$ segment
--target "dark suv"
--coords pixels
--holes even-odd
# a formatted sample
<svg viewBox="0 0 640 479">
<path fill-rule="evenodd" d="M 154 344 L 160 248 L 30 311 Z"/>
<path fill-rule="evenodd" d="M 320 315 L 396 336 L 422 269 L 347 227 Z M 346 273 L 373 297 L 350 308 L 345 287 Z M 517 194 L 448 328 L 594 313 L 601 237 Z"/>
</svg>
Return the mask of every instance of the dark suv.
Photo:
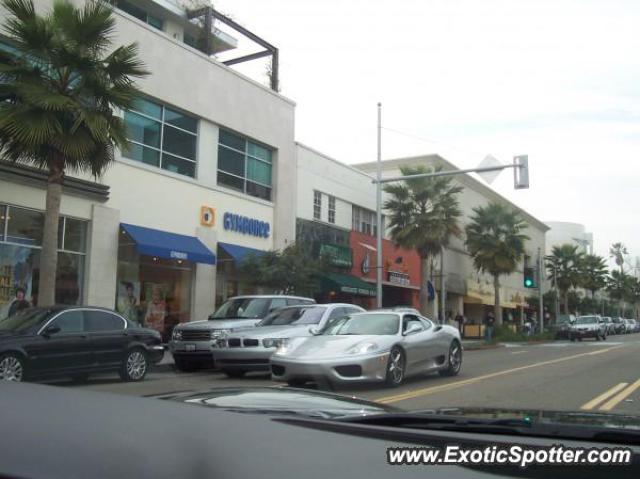
<svg viewBox="0 0 640 479">
<path fill-rule="evenodd" d="M 69 306 L 56 306 L 47 308 L 32 308 L 26 309 L 0 322 L 0 380 L 23 381 L 29 379 L 43 379 L 53 377 L 70 377 L 76 380 L 85 380 L 91 373 L 117 371 L 124 381 L 140 381 L 144 378 L 150 365 L 160 361 L 164 354 L 160 333 L 154 330 L 138 327 L 113 311 L 97 307 Z"/>
</svg>

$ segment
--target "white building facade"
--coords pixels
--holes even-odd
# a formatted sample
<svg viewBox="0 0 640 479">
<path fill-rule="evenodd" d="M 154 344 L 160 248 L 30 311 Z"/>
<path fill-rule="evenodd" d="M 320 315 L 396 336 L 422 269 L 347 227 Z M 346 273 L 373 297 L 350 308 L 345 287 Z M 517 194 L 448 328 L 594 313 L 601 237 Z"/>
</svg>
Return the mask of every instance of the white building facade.
<svg viewBox="0 0 640 479">
<path fill-rule="evenodd" d="M 128 127 L 128 149 L 116 152 L 116 161 L 101 178 L 67 178 L 61 208 L 62 220 L 57 300 L 123 309 L 134 320 L 155 325 L 165 333 L 177 322 L 206 318 L 220 300 L 243 291 L 235 275 L 235 265 L 246 253 L 284 247 L 295 239 L 295 189 L 294 102 L 242 75 L 186 43 L 196 27 L 186 19 L 186 11 L 171 2 L 131 0 L 117 3 L 114 12 L 116 19 L 115 46 L 138 42 L 140 57 L 151 74 L 137 83 L 144 94 L 131 111 L 121 112 Z M 3 163 L 0 167 L 0 312 L 12 299 L 16 288 L 23 288 L 32 302 L 36 304 L 45 191 L 45 176 L 37 171 Z M 217 31 L 213 43 L 220 51 L 233 47 L 234 39 Z M 53 6 L 49 0 L 34 1 L 40 12 Z M 0 39 L 5 48 L 10 48 L 6 39 Z"/>
<path fill-rule="evenodd" d="M 567 222 L 547 221 L 546 223 L 550 228 L 546 235 L 546 254 L 550 254 L 554 246 L 560 246 L 565 244 L 569 244 L 573 246 L 577 246 L 579 251 L 585 254 L 593 254 L 593 234 L 587 231 L 585 225 L 577 223 Z"/>
</svg>

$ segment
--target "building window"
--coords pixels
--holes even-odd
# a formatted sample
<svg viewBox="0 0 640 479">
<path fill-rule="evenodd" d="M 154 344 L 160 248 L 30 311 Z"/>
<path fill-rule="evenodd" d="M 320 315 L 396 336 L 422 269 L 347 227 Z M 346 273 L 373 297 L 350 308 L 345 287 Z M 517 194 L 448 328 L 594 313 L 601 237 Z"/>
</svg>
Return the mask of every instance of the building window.
<svg viewBox="0 0 640 479">
<path fill-rule="evenodd" d="M 321 220 L 322 200 L 322 194 L 318 191 L 314 191 L 313 208 L 313 218 L 316 220 Z"/>
<path fill-rule="evenodd" d="M 376 212 L 354 205 L 352 207 L 352 229 L 365 234 L 375 236 L 377 233 L 377 229 Z M 385 219 L 383 214 L 382 220 L 383 232 Z"/>
<path fill-rule="evenodd" d="M 142 21 L 157 29 L 162 30 L 163 28 L 163 20 L 150 14 L 143 9 L 127 1 L 123 0 L 116 0 L 114 3 L 117 8 Z"/>
<path fill-rule="evenodd" d="M 40 266 L 39 267 L 44 225 L 44 213 L 40 211 L 8 205 L 0 204 L 0 320 L 6 317 L 18 290 L 24 290 L 25 299 L 31 304 L 37 305 Z M 61 216 L 59 221 L 58 236 L 58 264 L 56 276 L 55 301 L 60 304 L 77 304 L 81 302 L 87 239 L 87 221 Z"/>
<path fill-rule="evenodd" d="M 218 173 L 217 178 L 218 184 L 235 189 L 246 194 L 271 201 L 272 185 L 272 150 L 230 132 L 221 129 L 219 133 L 218 160 Z"/>
<path fill-rule="evenodd" d="M 196 171 L 196 156 L 198 120 L 163 105 L 144 99 L 138 99 L 132 111 L 126 111 L 124 117 L 127 129 L 128 146 L 122 153 L 127 158 L 183 175 L 195 177 Z"/>
<path fill-rule="evenodd" d="M 328 222 L 331 223 L 335 224 L 336 204 L 336 198 L 333 196 L 329 196 L 328 199 Z"/>
</svg>

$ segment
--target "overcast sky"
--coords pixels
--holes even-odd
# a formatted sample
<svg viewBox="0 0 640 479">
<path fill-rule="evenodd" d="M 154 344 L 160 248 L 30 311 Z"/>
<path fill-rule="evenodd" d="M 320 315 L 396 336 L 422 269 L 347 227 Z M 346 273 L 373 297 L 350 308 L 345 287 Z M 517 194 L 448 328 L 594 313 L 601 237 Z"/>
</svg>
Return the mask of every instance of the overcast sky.
<svg viewBox="0 0 640 479">
<path fill-rule="evenodd" d="M 517 154 L 528 153 L 531 171 L 531 189 L 513 191 L 511 172 L 504 172 L 491 186 L 541 220 L 582 222 L 594 235 L 596 252 L 606 256 L 611 242 L 622 241 L 634 256 L 640 255 L 640 222 L 637 205 L 640 199 L 640 32 L 640 2 L 633 0 L 528 0 L 415 0 L 321 0 L 217 0 L 215 6 L 280 48 L 282 94 L 296 101 L 296 139 L 348 164 L 376 159 L 376 102 L 383 102 L 383 159 L 437 152 L 460 167 L 475 167 L 488 152 L 507 163 Z"/>
</svg>

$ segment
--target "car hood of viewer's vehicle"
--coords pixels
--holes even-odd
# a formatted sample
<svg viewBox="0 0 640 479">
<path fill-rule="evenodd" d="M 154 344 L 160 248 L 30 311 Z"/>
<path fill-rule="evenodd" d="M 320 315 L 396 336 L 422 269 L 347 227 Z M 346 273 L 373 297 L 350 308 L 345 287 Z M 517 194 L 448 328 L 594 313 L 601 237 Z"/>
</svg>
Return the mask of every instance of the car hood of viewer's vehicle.
<svg viewBox="0 0 640 479">
<path fill-rule="evenodd" d="M 249 319 L 240 318 L 236 319 L 226 319 L 204 320 L 182 323 L 177 326 L 178 329 L 183 330 L 208 330 L 227 329 L 231 329 L 246 326 L 254 326 L 261 319 Z"/>
<path fill-rule="evenodd" d="M 373 353 L 383 351 L 388 351 L 400 338 L 396 335 L 319 335 L 297 340 L 293 340 L 286 355 L 278 356 L 285 358 L 310 359 L 332 359 L 348 355 L 347 351 L 351 348 L 361 343 L 375 343 L 378 347 Z"/>
<path fill-rule="evenodd" d="M 479 419 L 519 419 L 536 423 L 544 423 L 551 424 L 556 423 L 582 425 L 586 427 L 619 428 L 640 430 L 640 416 L 634 415 L 580 411 L 561 411 L 526 409 L 505 409 L 477 407 L 470 407 L 460 408 L 452 407 L 417 411 L 412 412 L 423 414 L 445 415 L 471 417 Z"/>
<path fill-rule="evenodd" d="M 393 407 L 361 399 L 324 392 L 280 387 L 245 387 L 241 388 L 217 388 L 205 391 L 189 391 L 152 396 L 160 399 L 186 403 L 207 407 L 249 412 L 254 411 L 261 411 L 291 413 L 313 416 L 330 417 L 392 413 L 401 411 Z"/>
<path fill-rule="evenodd" d="M 311 336 L 309 329 L 311 325 L 281 325 L 279 326 L 269 326 L 249 328 L 242 328 L 234 329 L 230 334 L 229 332 L 228 337 L 254 338 L 258 339 L 269 338 L 287 338 Z"/>
</svg>

